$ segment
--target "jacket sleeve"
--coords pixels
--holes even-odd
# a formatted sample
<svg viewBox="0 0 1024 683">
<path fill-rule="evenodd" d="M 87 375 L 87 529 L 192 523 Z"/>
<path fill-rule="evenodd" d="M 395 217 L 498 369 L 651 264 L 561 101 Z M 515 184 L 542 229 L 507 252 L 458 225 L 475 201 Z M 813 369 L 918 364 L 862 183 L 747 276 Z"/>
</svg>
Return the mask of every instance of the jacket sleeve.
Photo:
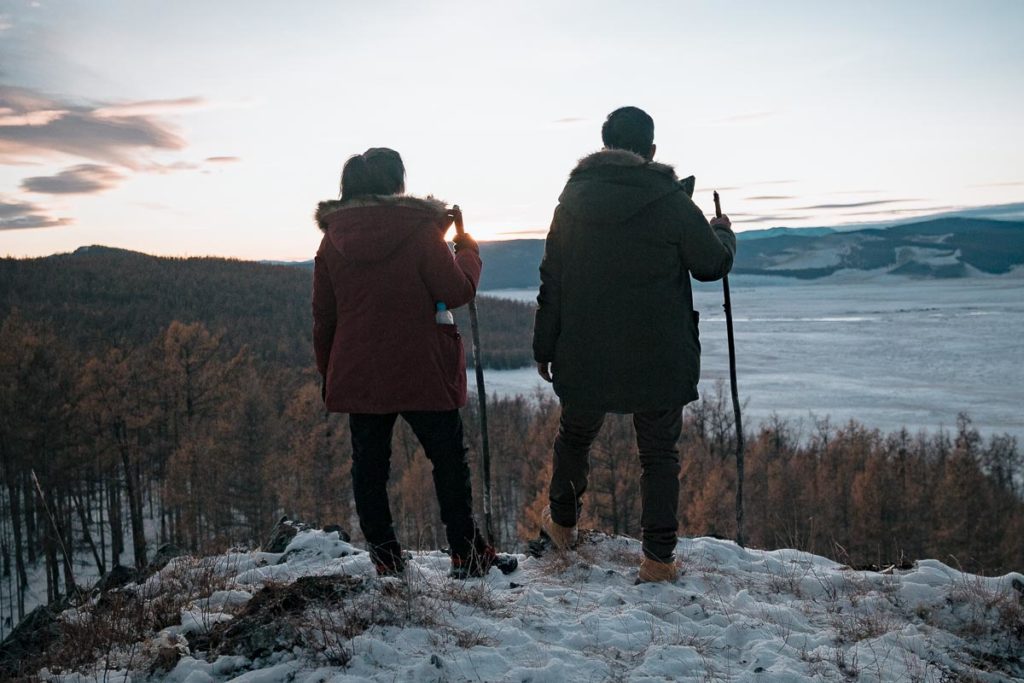
<svg viewBox="0 0 1024 683">
<path fill-rule="evenodd" d="M 690 198 L 681 195 L 682 235 L 680 246 L 680 258 L 684 266 L 698 281 L 707 282 L 721 279 L 731 271 L 736 249 L 736 239 L 732 230 L 725 228 L 712 228 L 703 214 Z"/>
<path fill-rule="evenodd" d="M 460 249 L 458 253 L 454 255 L 443 238 L 443 234 L 432 226 L 427 229 L 427 236 L 423 243 L 424 256 L 420 262 L 420 273 L 433 300 L 444 302 L 449 310 L 457 308 L 470 302 L 475 297 L 482 270 L 482 263 L 477 249 L 471 248 Z"/>
<path fill-rule="evenodd" d="M 317 368 L 321 375 L 326 375 L 337 322 L 337 312 L 335 294 L 324 257 L 324 251 L 333 248 L 325 235 L 314 261 L 314 270 L 312 303 L 313 321 L 313 339 Z"/>
<path fill-rule="evenodd" d="M 561 293 L 562 259 L 561 233 L 559 216 L 560 206 L 555 212 L 549 232 L 545 242 L 545 251 L 540 267 L 541 284 L 537 299 L 538 305 L 535 316 L 533 343 L 534 358 L 538 362 L 553 362 L 557 340 L 560 333 L 561 321 Z"/>
</svg>

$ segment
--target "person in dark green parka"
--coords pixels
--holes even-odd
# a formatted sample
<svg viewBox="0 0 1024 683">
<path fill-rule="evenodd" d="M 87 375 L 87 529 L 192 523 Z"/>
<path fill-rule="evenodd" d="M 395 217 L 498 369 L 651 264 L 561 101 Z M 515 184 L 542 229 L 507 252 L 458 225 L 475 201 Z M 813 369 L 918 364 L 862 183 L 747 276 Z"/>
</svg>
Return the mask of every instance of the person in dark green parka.
<svg viewBox="0 0 1024 683">
<path fill-rule="evenodd" d="M 554 462 L 548 507 L 543 513 L 543 529 L 557 548 L 571 548 L 589 471 L 589 450 L 607 412 L 633 414 L 642 468 L 642 520 L 644 556 L 640 571 L 640 581 L 673 580 L 677 572 L 673 556 L 676 543 L 679 459 L 676 444 L 681 432 L 683 406 L 696 399 L 700 368 L 699 317 L 693 309 L 690 275 L 701 281 L 721 280 L 731 269 L 736 243 L 728 216 L 709 222 L 692 200 L 692 178 L 680 182 L 671 166 L 654 162 L 653 119 L 637 107 L 625 107 L 610 113 L 601 131 L 605 148 L 580 160 L 559 198 L 545 246 L 533 342 L 534 355 L 541 377 L 552 382 L 562 405 L 560 428 L 554 444 Z"/>
</svg>

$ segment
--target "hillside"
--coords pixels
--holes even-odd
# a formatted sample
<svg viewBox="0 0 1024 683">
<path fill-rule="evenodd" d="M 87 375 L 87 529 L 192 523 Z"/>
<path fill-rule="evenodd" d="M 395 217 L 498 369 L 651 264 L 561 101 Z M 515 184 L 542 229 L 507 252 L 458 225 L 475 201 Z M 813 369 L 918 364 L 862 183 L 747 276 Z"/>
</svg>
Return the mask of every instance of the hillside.
<svg viewBox="0 0 1024 683">
<path fill-rule="evenodd" d="M 934 560 L 864 572 L 815 555 L 792 550 L 761 551 L 710 538 L 683 538 L 676 549 L 686 571 L 674 584 L 634 585 L 639 542 L 592 532 L 568 557 L 520 558 L 520 569 L 507 577 L 494 570 L 483 580 L 457 581 L 447 578 L 448 558 L 438 551 L 414 553 L 403 578 L 377 579 L 366 553 L 339 538 L 339 532 L 300 531 L 281 552 L 235 552 L 206 558 L 178 557 L 146 580 L 102 593 L 51 621 L 44 613 L 37 618 L 34 643 L 27 628 L 0 653 L 6 672 L 50 678 L 61 672 L 75 671 L 74 681 L 126 680 L 148 675 L 163 681 L 197 683 L 216 681 L 453 681 L 754 680 L 1005 681 L 1024 675 L 1024 575 L 985 578 L 963 573 Z"/>
<path fill-rule="evenodd" d="M 291 367 L 313 368 L 310 303 L 312 280 L 310 272 L 286 266 L 218 258 L 167 258 L 93 245 L 72 253 L 33 259 L 0 259 L 0 321 L 16 308 L 27 320 L 45 322 L 60 330 L 62 339 L 80 350 L 93 352 L 111 345 L 131 348 L 150 341 L 172 321 L 201 322 L 214 332 L 223 331 L 229 349 L 234 350 L 247 346 L 259 360 Z M 489 299 L 480 303 L 485 367 L 523 366 L 531 361 L 529 347 L 532 328 L 532 307 L 522 303 Z M 465 306 L 455 314 L 462 329 L 469 329 Z"/>
</svg>

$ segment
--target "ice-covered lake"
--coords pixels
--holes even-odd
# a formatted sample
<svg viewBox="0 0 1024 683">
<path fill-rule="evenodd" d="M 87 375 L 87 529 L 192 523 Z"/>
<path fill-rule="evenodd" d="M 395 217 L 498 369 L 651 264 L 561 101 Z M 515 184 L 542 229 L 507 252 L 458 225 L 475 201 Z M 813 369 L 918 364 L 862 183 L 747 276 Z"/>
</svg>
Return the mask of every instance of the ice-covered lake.
<svg viewBox="0 0 1024 683">
<path fill-rule="evenodd" d="M 789 418 L 830 417 L 834 424 L 853 418 L 882 430 L 954 427 L 958 412 L 967 412 L 983 434 L 1008 432 L 1024 440 L 1024 279 L 1018 277 L 918 280 L 884 276 L 797 282 L 780 279 L 740 277 L 731 282 L 740 394 L 746 404 L 745 423 L 752 426 L 774 413 Z M 728 383 L 728 360 L 721 283 L 695 285 L 695 306 L 701 313 L 702 368 L 700 390 L 711 390 L 718 379 Z M 550 390 L 530 368 L 487 372 L 488 393 L 527 394 Z M 535 290 L 499 290 L 481 293 L 520 300 L 534 300 Z"/>
</svg>

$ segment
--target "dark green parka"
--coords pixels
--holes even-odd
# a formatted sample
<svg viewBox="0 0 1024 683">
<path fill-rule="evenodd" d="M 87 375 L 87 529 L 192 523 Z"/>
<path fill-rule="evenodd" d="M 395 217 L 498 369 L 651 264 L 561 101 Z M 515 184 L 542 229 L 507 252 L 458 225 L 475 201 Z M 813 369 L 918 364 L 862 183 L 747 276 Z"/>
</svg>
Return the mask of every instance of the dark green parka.
<svg viewBox="0 0 1024 683">
<path fill-rule="evenodd" d="M 690 274 L 702 282 L 723 278 L 732 266 L 736 243 L 732 231 L 722 228 L 712 229 L 670 166 L 652 162 L 626 150 L 605 149 L 582 159 L 572 172 L 559 200 L 545 245 L 533 343 L 535 360 L 552 364 L 555 391 L 563 403 L 584 409 L 630 413 L 678 407 L 696 399 L 701 360 L 696 314 L 693 309 Z"/>
</svg>

